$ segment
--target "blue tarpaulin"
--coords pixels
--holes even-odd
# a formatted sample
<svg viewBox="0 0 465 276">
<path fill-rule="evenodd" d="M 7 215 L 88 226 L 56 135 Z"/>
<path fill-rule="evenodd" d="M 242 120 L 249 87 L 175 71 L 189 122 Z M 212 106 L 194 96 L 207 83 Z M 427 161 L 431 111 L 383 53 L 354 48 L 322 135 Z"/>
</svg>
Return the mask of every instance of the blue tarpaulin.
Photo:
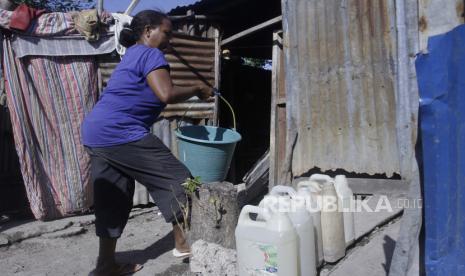
<svg viewBox="0 0 465 276">
<path fill-rule="evenodd" d="M 417 59 L 416 66 L 420 97 L 420 132 L 422 143 L 422 151 L 425 224 L 425 266 L 427 275 L 465 275 L 465 178 L 465 41 L 465 24 L 445 34 L 431 37 L 428 43 L 428 53 L 420 55 Z"/>
</svg>

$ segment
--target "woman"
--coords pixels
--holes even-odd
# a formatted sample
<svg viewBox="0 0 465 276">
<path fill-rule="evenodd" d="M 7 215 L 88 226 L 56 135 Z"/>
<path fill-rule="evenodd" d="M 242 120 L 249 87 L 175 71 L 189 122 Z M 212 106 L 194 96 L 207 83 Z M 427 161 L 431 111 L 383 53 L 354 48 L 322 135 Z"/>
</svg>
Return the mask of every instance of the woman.
<svg viewBox="0 0 465 276">
<path fill-rule="evenodd" d="M 126 53 L 114 71 L 102 96 L 93 109 L 86 117 L 82 125 L 82 140 L 91 158 L 91 174 L 94 190 L 94 204 L 96 220 L 96 233 L 99 238 L 99 254 L 96 268 L 92 273 L 96 275 L 122 275 L 140 270 L 143 266 L 130 264 L 122 265 L 115 262 L 115 246 L 127 222 L 132 203 L 135 180 L 146 186 L 167 222 L 172 223 L 175 242 L 174 256 L 188 256 L 190 250 L 176 221 L 183 221 L 179 203 L 185 203 L 186 199 L 182 184 L 190 175 L 188 169 L 174 157 L 168 148 L 156 137 L 149 133 L 149 129 L 165 106 L 168 104 L 181 102 L 195 96 L 205 100 L 212 96 L 213 89 L 203 84 L 191 87 L 173 87 L 169 72 L 169 66 L 161 51 L 168 46 L 172 33 L 172 24 L 166 15 L 157 11 L 147 10 L 138 13 L 129 25 L 122 30 L 120 36 L 120 43 L 127 48 Z"/>
</svg>

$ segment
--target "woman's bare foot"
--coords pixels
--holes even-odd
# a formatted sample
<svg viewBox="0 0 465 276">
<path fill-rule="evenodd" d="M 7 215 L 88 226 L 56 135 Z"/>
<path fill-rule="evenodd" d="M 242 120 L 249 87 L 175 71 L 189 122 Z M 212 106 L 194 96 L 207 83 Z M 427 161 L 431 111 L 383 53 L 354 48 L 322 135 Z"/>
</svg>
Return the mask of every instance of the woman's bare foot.
<svg viewBox="0 0 465 276">
<path fill-rule="evenodd" d="M 120 264 L 114 263 L 112 264 L 98 264 L 96 268 L 91 272 L 90 272 L 89 276 L 116 276 L 131 275 L 140 270 L 143 268 L 143 265 L 137 264 Z"/>
<path fill-rule="evenodd" d="M 190 255 L 190 248 L 188 243 L 181 228 L 179 224 L 173 224 L 173 231 L 175 243 L 175 248 L 173 251 L 173 255 L 176 257 L 186 257 Z"/>
<path fill-rule="evenodd" d="M 139 264 L 118 264 L 115 260 L 115 251 L 117 240 L 117 238 L 109 238 L 99 237 L 99 255 L 97 259 L 97 263 L 96 267 L 93 271 L 89 273 L 89 276 L 115 276 L 130 275 L 140 270 L 144 267 Z"/>
</svg>

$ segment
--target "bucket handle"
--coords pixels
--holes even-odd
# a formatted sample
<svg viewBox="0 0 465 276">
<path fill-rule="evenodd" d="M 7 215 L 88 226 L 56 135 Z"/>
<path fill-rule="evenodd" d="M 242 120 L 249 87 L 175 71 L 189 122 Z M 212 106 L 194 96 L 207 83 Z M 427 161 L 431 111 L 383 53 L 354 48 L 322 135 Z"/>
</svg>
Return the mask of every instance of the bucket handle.
<svg viewBox="0 0 465 276">
<path fill-rule="evenodd" d="M 233 130 L 236 130 L 236 120 L 235 113 L 232 107 L 228 101 L 219 93 L 217 89 L 214 89 L 214 93 L 217 97 L 218 96 L 224 101 L 231 111 L 233 119 Z"/>
<path fill-rule="evenodd" d="M 319 184 L 316 181 L 312 180 L 303 180 L 305 181 L 300 181 L 297 185 L 297 189 L 305 188 L 309 189 L 311 193 L 319 193 L 321 192 L 321 188 Z"/>
<path fill-rule="evenodd" d="M 315 174 L 311 175 L 309 179 L 314 181 L 321 182 L 331 182 L 332 180 L 332 178 L 330 176 L 322 174 Z"/>
<path fill-rule="evenodd" d="M 233 119 L 233 130 L 236 130 L 236 120 L 235 113 L 231 105 L 230 104 L 221 94 L 215 87 L 213 90 L 214 95 L 219 97 L 224 101 L 231 111 Z M 179 129 L 180 125 L 187 113 L 193 106 L 196 103 L 192 103 L 186 110 L 181 118 L 181 119 L 177 124 L 176 131 Z"/>
</svg>

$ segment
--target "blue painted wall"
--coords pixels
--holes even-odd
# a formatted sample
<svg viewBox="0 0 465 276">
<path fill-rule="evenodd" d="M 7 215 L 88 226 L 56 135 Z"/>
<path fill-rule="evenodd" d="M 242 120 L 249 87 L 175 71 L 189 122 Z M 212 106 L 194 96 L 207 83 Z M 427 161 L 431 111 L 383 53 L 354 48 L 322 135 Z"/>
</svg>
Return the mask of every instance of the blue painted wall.
<svg viewBox="0 0 465 276">
<path fill-rule="evenodd" d="M 465 181 L 465 30 L 463 25 L 445 34 L 431 37 L 428 43 L 428 49 L 429 53 L 420 55 L 417 59 L 416 66 L 420 97 L 420 133 L 422 142 L 423 158 L 425 233 L 426 238 L 425 251 L 425 266 L 427 275 L 465 275 Z"/>
</svg>

